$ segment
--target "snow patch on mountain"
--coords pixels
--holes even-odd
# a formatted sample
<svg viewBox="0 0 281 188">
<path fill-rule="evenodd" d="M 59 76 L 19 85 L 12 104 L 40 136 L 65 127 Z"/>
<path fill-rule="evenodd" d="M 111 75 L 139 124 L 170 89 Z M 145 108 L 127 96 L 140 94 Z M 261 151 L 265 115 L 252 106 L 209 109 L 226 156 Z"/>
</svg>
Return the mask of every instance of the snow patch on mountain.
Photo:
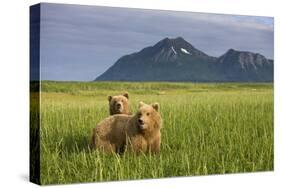
<svg viewBox="0 0 281 188">
<path fill-rule="evenodd" d="M 183 53 L 191 55 L 191 53 L 186 50 L 187 49 L 181 48 L 181 50 Z"/>
<path fill-rule="evenodd" d="M 175 50 L 173 46 L 171 48 L 174 53 L 177 54 L 177 52 Z"/>
</svg>

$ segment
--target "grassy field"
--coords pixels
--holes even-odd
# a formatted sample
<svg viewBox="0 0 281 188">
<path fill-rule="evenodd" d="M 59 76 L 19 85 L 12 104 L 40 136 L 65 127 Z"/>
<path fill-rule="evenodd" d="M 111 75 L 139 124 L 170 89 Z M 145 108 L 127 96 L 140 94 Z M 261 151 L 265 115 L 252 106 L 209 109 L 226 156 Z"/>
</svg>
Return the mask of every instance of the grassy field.
<svg viewBox="0 0 281 188">
<path fill-rule="evenodd" d="M 91 83 L 71 82 L 51 82 L 43 81 L 41 89 L 41 122 L 40 135 L 41 141 L 40 146 L 41 184 L 50 184 L 88 182 L 169 177 L 233 173 L 263 171 L 273 170 L 273 84 L 241 84 L 237 83 L 217 84 L 171 83 L 151 83 L 95 82 Z M 161 154 L 156 156 L 152 155 L 133 156 L 130 152 L 121 156 L 117 155 L 108 155 L 98 151 L 89 151 L 88 146 L 92 130 L 97 123 L 109 115 L 107 96 L 122 93 L 127 90 L 130 95 L 131 110 L 135 113 L 139 100 L 148 103 L 159 102 L 161 115 L 164 121 L 162 132 Z"/>
</svg>

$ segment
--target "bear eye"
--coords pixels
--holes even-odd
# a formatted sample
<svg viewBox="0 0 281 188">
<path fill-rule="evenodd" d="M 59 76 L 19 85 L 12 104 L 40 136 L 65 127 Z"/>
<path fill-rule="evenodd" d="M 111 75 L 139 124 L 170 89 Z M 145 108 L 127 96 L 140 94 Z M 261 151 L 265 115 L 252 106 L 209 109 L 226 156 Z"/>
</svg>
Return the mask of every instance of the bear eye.
<svg viewBox="0 0 281 188">
<path fill-rule="evenodd" d="M 149 114 L 151 113 L 147 113 L 147 116 L 151 115 Z"/>
</svg>

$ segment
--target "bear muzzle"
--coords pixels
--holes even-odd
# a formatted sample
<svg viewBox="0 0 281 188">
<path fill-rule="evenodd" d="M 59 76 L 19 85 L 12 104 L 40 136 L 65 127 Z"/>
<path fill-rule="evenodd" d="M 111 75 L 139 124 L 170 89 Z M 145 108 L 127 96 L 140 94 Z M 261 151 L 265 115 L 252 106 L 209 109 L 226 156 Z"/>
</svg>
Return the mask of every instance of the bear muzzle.
<svg viewBox="0 0 281 188">
<path fill-rule="evenodd" d="M 137 126 L 139 130 L 142 130 L 146 129 L 146 125 L 145 125 L 143 120 L 142 119 L 138 119 L 138 121 Z"/>
<path fill-rule="evenodd" d="M 123 111 L 123 107 L 121 103 L 117 103 L 115 106 L 116 111 L 120 113 Z"/>
</svg>

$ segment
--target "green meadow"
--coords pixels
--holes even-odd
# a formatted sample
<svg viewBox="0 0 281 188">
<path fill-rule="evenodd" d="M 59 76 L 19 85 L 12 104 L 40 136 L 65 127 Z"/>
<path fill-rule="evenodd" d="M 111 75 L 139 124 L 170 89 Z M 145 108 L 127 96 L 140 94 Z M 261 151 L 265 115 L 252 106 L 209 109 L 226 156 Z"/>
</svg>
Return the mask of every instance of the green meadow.
<svg viewBox="0 0 281 188">
<path fill-rule="evenodd" d="M 59 82 L 43 81 L 41 86 L 40 137 L 40 178 L 41 184 L 51 184 L 124 180 L 169 177 L 235 173 L 265 171 L 272 171 L 274 166 L 273 139 L 273 83 L 186 83 L 150 82 Z M 152 103 L 156 102 L 160 103 L 160 110 L 163 120 L 161 151 L 159 155 L 145 154 L 138 156 L 128 152 L 121 155 L 113 154 L 109 155 L 99 151 L 90 151 L 88 146 L 92 131 L 96 124 L 109 115 L 107 96 L 124 93 L 128 91 L 130 98 L 130 108 L 133 113 L 137 111 L 138 102 Z M 36 113 L 32 108 L 31 113 Z"/>
</svg>

